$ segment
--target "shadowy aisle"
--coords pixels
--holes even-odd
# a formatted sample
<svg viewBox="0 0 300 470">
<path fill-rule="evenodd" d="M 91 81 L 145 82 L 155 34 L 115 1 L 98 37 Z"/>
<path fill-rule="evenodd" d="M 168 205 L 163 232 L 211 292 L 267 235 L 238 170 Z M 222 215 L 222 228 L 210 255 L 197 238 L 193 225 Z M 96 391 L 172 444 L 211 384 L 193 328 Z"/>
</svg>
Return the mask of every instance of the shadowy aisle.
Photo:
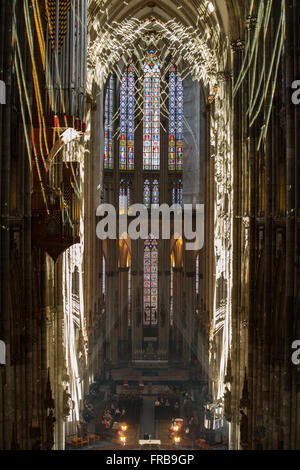
<svg viewBox="0 0 300 470">
<path fill-rule="evenodd" d="M 140 439 L 143 439 L 145 433 L 149 434 L 151 437 L 151 439 L 155 439 L 155 410 L 154 399 L 149 397 L 144 397 L 143 399 L 140 426 Z"/>
</svg>

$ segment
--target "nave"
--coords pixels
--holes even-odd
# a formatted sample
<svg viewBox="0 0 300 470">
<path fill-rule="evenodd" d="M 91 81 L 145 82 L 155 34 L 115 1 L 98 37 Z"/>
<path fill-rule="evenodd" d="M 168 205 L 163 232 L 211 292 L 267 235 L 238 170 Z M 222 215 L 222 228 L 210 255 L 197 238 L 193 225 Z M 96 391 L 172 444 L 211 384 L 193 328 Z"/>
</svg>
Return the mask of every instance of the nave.
<svg viewBox="0 0 300 470">
<path fill-rule="evenodd" d="M 299 87 L 300 72 L 299 51 L 300 1 L 290 0 L 0 0 L 0 12 L 0 450 L 54 450 L 137 446 L 142 437 L 154 437 L 164 446 L 224 447 L 230 450 L 300 450 L 300 260 Z M 172 430 L 172 419 L 180 419 L 177 431 Z M 123 417 L 127 435 L 120 429 Z"/>
</svg>

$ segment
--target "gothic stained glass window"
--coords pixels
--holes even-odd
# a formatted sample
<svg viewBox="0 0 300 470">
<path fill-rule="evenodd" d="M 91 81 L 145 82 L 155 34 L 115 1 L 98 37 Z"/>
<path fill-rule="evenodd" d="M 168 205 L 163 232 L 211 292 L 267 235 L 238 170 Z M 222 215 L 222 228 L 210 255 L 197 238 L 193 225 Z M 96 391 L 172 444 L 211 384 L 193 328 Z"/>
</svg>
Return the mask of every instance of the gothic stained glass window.
<svg viewBox="0 0 300 470">
<path fill-rule="evenodd" d="M 144 182 L 144 205 L 149 209 L 150 209 L 151 203 L 151 193 L 150 182 L 147 178 Z"/>
<path fill-rule="evenodd" d="M 130 64 L 128 68 L 128 117 L 127 140 L 127 170 L 134 170 L 134 130 L 135 124 L 134 120 L 135 96 L 135 81 L 134 70 L 132 60 L 130 60 Z"/>
<path fill-rule="evenodd" d="M 105 297 L 106 289 L 106 261 L 104 255 L 102 258 L 102 292 L 103 298 Z"/>
<path fill-rule="evenodd" d="M 154 207 L 158 207 L 159 205 L 159 183 L 157 179 L 156 178 L 153 182 L 152 191 L 152 204 Z"/>
<path fill-rule="evenodd" d="M 154 239 L 153 235 L 150 234 L 148 238 L 144 243 L 144 320 L 144 326 L 154 326 L 158 324 L 157 316 L 158 306 L 158 242 Z"/>
<path fill-rule="evenodd" d="M 131 183 L 130 181 L 125 179 L 126 178 L 121 178 L 120 182 L 119 193 L 119 213 L 124 215 L 125 211 L 128 211 L 130 204 L 130 195 Z"/>
<path fill-rule="evenodd" d="M 174 171 L 176 170 L 181 171 L 183 168 L 183 88 L 181 76 L 179 72 L 176 72 L 175 61 L 172 57 L 169 72 L 169 170 Z"/>
<path fill-rule="evenodd" d="M 127 74 L 125 73 L 122 78 L 120 92 L 120 169 L 126 169 L 127 165 L 126 166 L 127 160 L 126 142 L 127 130 Z"/>
<path fill-rule="evenodd" d="M 180 73 L 177 73 L 177 118 L 176 141 L 176 170 L 182 170 L 183 166 L 183 87 L 181 78 Z"/>
<path fill-rule="evenodd" d="M 182 178 L 178 178 L 177 180 L 173 180 L 172 182 L 171 193 L 171 203 L 172 205 L 176 204 L 180 205 L 181 208 L 183 208 L 183 189 Z"/>
<path fill-rule="evenodd" d="M 176 145 L 175 141 L 176 137 L 176 71 L 174 63 L 174 59 L 172 57 L 170 66 L 169 77 L 169 170 L 176 170 L 176 156 L 175 158 L 176 150 Z"/>
<path fill-rule="evenodd" d="M 160 63 L 157 55 L 152 49 L 145 59 L 144 70 L 144 117 L 143 140 L 143 166 L 144 170 L 160 170 Z"/>
<path fill-rule="evenodd" d="M 144 205 L 149 209 L 150 209 L 152 204 L 155 208 L 159 206 L 159 183 L 158 179 L 154 179 L 153 181 L 148 179 L 147 178 L 144 182 Z"/>
<path fill-rule="evenodd" d="M 200 275 L 199 268 L 200 268 L 199 263 L 199 255 L 197 255 L 196 260 L 196 287 L 195 285 L 196 289 L 196 295 L 199 295 L 199 277 L 200 279 L 199 273 Z"/>
<path fill-rule="evenodd" d="M 131 320 L 132 302 L 132 295 L 131 278 L 131 266 L 129 266 L 128 271 L 128 326 L 131 326 Z"/>
<path fill-rule="evenodd" d="M 105 108 L 104 131 L 104 169 L 113 169 L 113 125 L 114 103 L 114 77 L 113 73 L 110 77 L 108 87 L 106 91 L 105 100 Z"/>
<path fill-rule="evenodd" d="M 120 170 L 134 170 L 134 135 L 135 121 L 134 117 L 135 99 L 135 79 L 133 62 L 130 58 L 128 69 L 122 76 L 120 92 Z"/>
</svg>

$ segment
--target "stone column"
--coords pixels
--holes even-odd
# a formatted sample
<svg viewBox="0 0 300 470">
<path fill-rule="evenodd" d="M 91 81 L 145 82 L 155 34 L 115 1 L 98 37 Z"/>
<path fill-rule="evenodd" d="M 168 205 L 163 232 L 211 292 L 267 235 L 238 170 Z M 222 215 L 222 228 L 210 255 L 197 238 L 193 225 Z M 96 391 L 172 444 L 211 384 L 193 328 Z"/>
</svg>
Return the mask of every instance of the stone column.
<svg viewBox="0 0 300 470">
<path fill-rule="evenodd" d="M 122 349 L 120 352 L 119 361 L 128 361 L 128 272 L 129 268 L 123 267 L 119 269 L 119 307 L 119 333 L 118 331 L 119 338 L 122 342 Z"/>
<path fill-rule="evenodd" d="M 159 313 L 158 318 L 159 332 L 158 336 L 159 346 L 159 350 L 163 355 L 163 357 L 167 357 L 169 348 L 169 341 L 170 317 L 169 313 L 170 285 L 170 240 L 159 240 L 159 275 L 158 279 L 159 295 Z"/>
<path fill-rule="evenodd" d="M 292 449 L 291 420 L 292 398 L 292 386 L 293 380 L 291 358 L 291 345 L 294 339 L 294 318 L 295 313 L 294 294 L 295 271 L 294 267 L 295 259 L 295 157 L 295 108 L 291 100 L 291 84 L 295 80 L 294 61 L 295 40 L 294 21 L 294 4 L 293 0 L 286 0 L 286 30 L 285 57 L 286 117 L 286 175 L 287 179 L 286 184 L 287 190 L 286 199 L 287 203 L 286 212 L 287 216 L 286 221 L 286 323 L 285 361 L 284 366 L 286 371 L 283 404 L 284 413 L 283 417 L 284 423 L 284 449 Z M 295 25 L 297 29 L 299 25 Z"/>
<path fill-rule="evenodd" d="M 232 385 L 232 404 L 233 414 L 231 428 L 231 437 L 230 448 L 237 449 L 239 445 L 239 427 L 240 419 L 239 410 L 240 388 L 240 340 L 239 336 L 240 326 L 240 303 L 241 291 L 240 287 L 241 273 L 241 235 L 242 207 L 242 164 L 243 124 L 243 87 L 240 87 L 233 101 L 233 148 L 234 170 L 233 181 L 234 187 L 233 210 L 233 278 L 232 303 L 232 328 L 233 332 L 232 343 L 232 360 L 234 381 Z M 243 61 L 244 41 L 239 39 L 231 43 L 233 54 L 233 65 L 234 85 L 237 81 Z"/>
<path fill-rule="evenodd" d="M 174 267 L 173 270 L 173 316 L 174 320 L 173 327 L 173 339 L 174 357 L 174 361 L 179 362 L 182 358 L 183 347 L 182 338 L 182 312 L 183 306 L 182 304 L 183 300 L 182 296 L 183 280 L 183 270 L 179 267 Z"/>
</svg>

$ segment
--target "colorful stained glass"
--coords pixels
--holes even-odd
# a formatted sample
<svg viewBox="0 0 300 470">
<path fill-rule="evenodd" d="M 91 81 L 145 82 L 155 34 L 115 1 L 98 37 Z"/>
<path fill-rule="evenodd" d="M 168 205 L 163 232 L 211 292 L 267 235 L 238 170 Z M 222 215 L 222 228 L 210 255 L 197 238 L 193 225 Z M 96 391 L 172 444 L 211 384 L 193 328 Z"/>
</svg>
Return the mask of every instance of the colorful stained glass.
<svg viewBox="0 0 300 470">
<path fill-rule="evenodd" d="M 179 72 L 176 73 L 175 63 L 174 58 L 172 58 L 169 70 L 169 170 L 172 171 L 176 170 L 181 171 L 183 168 L 183 88 L 181 76 Z"/>
<path fill-rule="evenodd" d="M 144 106 L 143 153 L 143 168 L 146 170 L 160 170 L 160 65 L 158 57 L 152 49 L 145 59 L 144 70 Z"/>
<path fill-rule="evenodd" d="M 173 205 L 176 204 L 183 208 L 183 189 L 182 178 L 177 178 L 179 179 L 173 179 L 171 183 L 171 202 Z"/>
<path fill-rule="evenodd" d="M 180 73 L 177 73 L 177 117 L 176 140 L 176 170 L 182 170 L 183 166 L 183 87 L 181 78 Z"/>
<path fill-rule="evenodd" d="M 135 79 L 133 61 L 130 59 L 128 68 L 122 78 L 120 92 L 120 170 L 134 170 L 134 140 L 135 122 L 134 118 L 135 98 Z"/>
<path fill-rule="evenodd" d="M 128 273 L 128 326 L 131 326 L 131 321 L 132 303 L 132 295 L 131 278 L 131 266 L 129 266 Z"/>
<path fill-rule="evenodd" d="M 144 243 L 144 320 L 144 326 L 154 326 L 158 323 L 157 319 L 158 303 L 158 242 L 154 238 L 151 233 L 148 238 Z"/>
<path fill-rule="evenodd" d="M 124 73 L 121 83 L 120 94 L 120 169 L 127 169 L 127 152 L 126 147 L 127 141 L 126 136 L 127 138 L 127 73 Z"/>
<path fill-rule="evenodd" d="M 106 91 L 105 100 L 105 107 L 104 130 L 104 169 L 113 169 L 113 125 L 114 103 L 114 77 L 113 73 L 110 77 L 108 87 Z"/>
<path fill-rule="evenodd" d="M 170 303 L 170 326 L 173 326 L 174 308 L 173 310 L 173 291 L 174 275 L 173 270 L 172 261 L 171 259 L 170 273 L 171 271 L 170 282 L 170 300 L 169 305 Z"/>
<path fill-rule="evenodd" d="M 144 204 L 149 210 L 151 207 L 151 205 L 155 207 L 159 207 L 159 183 L 158 179 L 155 179 L 154 181 L 147 179 L 144 182 Z"/>
<path fill-rule="evenodd" d="M 130 63 L 128 69 L 128 106 L 127 139 L 127 170 L 134 170 L 134 138 L 135 122 L 134 118 L 135 98 L 135 79 L 133 63 L 131 58 Z"/>
<path fill-rule="evenodd" d="M 119 195 L 119 212 L 120 214 L 124 214 L 129 209 L 130 205 L 130 189 L 131 185 L 130 181 L 125 179 L 126 178 L 121 178 L 120 182 Z"/>
<path fill-rule="evenodd" d="M 176 158 L 175 160 L 176 148 L 175 138 L 176 130 L 176 75 L 175 73 L 176 71 L 174 63 L 174 59 L 172 57 L 169 73 L 169 170 L 176 170 Z"/>
<path fill-rule="evenodd" d="M 144 181 L 144 205 L 149 209 L 150 209 L 151 203 L 151 192 L 150 183 L 148 179 Z"/>
<path fill-rule="evenodd" d="M 177 203 L 181 206 L 179 207 L 183 208 L 183 187 L 182 180 L 180 179 L 178 180 L 177 193 Z"/>
<path fill-rule="evenodd" d="M 154 207 L 158 207 L 159 205 L 159 184 L 157 179 L 153 181 L 152 194 L 152 204 Z"/>
<path fill-rule="evenodd" d="M 198 296 L 199 292 L 199 276 L 200 278 L 199 273 L 199 255 L 197 255 L 196 260 L 196 293 Z"/>
</svg>

